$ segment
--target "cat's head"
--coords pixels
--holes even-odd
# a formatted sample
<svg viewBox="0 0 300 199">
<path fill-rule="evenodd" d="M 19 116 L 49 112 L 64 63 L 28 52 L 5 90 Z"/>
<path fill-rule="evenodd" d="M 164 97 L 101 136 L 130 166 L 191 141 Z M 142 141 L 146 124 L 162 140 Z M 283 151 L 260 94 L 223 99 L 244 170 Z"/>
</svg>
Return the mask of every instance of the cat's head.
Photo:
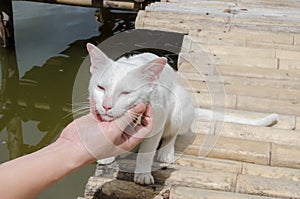
<svg viewBox="0 0 300 199">
<path fill-rule="evenodd" d="M 91 111 L 100 121 L 111 121 L 121 116 L 134 106 L 141 102 L 148 103 L 151 94 L 157 83 L 161 73 L 166 63 L 166 59 L 158 57 L 149 62 L 141 63 L 142 62 L 131 63 L 124 58 L 114 61 L 109 58 L 97 47 L 91 44 L 87 44 L 87 48 L 90 56 L 91 65 L 90 67 L 91 77 L 89 87 L 89 94 L 91 105 Z"/>
</svg>

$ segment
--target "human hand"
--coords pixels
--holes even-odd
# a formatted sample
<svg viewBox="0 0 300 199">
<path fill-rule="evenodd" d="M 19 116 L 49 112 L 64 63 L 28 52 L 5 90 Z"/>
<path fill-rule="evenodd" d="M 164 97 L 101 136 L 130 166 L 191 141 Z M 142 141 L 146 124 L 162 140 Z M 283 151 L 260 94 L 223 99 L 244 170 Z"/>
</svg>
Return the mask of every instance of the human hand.
<svg viewBox="0 0 300 199">
<path fill-rule="evenodd" d="M 138 104 L 138 105 L 131 109 L 123 116 L 111 122 L 100 122 L 90 113 L 75 120 L 66 127 L 62 133 L 59 139 L 63 139 L 71 141 L 81 152 L 88 152 L 88 154 L 83 154 L 83 156 L 89 157 L 90 161 L 97 159 L 102 159 L 115 156 L 129 151 L 142 141 L 152 129 L 153 123 L 153 114 L 151 105 Z M 131 128 L 130 124 L 137 119 L 139 115 L 142 115 L 141 124 Z"/>
</svg>

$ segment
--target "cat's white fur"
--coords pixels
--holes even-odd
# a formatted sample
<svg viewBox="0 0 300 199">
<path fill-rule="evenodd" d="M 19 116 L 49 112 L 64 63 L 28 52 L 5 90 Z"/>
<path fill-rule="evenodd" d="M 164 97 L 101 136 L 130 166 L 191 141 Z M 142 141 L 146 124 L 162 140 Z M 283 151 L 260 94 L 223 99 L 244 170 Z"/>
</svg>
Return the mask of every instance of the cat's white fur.
<svg viewBox="0 0 300 199">
<path fill-rule="evenodd" d="M 161 146 L 157 156 L 158 160 L 162 162 L 170 163 L 174 163 L 174 145 L 177 134 L 182 134 L 188 131 L 194 119 L 195 115 L 205 117 L 211 117 L 212 112 L 205 109 L 195 109 L 190 97 L 180 84 L 176 72 L 166 63 L 166 59 L 162 58 L 150 53 L 144 53 L 126 58 L 124 57 L 114 61 L 110 59 L 99 49 L 90 43 L 86 45 L 90 55 L 91 65 L 90 70 L 92 75 L 90 80 L 89 89 L 90 98 L 95 101 L 96 106 L 93 110 L 95 115 L 101 120 L 110 121 L 121 116 L 128 110 L 140 102 L 149 103 L 153 106 L 154 118 L 154 126 L 150 136 L 141 143 L 138 150 L 134 181 L 140 184 L 153 184 L 154 180 L 151 174 L 151 168 L 156 150 L 161 140 Z M 233 122 L 257 125 L 269 125 L 276 120 L 277 115 L 271 115 L 260 120 L 248 120 L 226 116 L 221 118 Z M 107 163 L 113 160 L 114 159 L 99 161 L 102 163 Z"/>
</svg>

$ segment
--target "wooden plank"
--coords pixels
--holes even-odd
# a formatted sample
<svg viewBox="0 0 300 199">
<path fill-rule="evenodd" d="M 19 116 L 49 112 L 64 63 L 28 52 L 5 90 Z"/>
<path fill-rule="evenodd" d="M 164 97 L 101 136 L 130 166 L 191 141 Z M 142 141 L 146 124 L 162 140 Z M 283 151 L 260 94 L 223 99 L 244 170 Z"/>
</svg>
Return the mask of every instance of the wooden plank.
<svg viewBox="0 0 300 199">
<path fill-rule="evenodd" d="M 182 52 L 179 54 L 178 63 L 178 73 L 180 74 L 183 72 L 192 72 L 201 76 L 213 75 L 215 74 L 216 64 L 215 65 L 216 60 L 214 56 L 210 56 L 206 53 L 190 53 Z"/>
<path fill-rule="evenodd" d="M 180 185 L 183 186 L 190 186 L 205 189 L 221 190 L 228 191 L 233 191 L 234 189 L 236 177 L 236 173 L 226 172 L 210 169 L 200 169 L 194 170 L 190 168 L 192 167 L 183 167 L 186 169 L 181 169 L 170 173 L 170 177 L 165 180 L 165 185 L 168 186 Z"/>
<path fill-rule="evenodd" d="M 293 41 L 294 35 L 289 33 L 277 33 L 277 34 L 269 32 L 255 32 L 247 30 L 247 31 L 239 33 L 231 32 L 212 31 L 196 30 L 192 30 L 189 32 L 189 36 L 186 36 L 188 40 L 194 41 L 194 42 L 198 43 L 198 46 L 202 45 L 213 46 L 236 46 L 254 48 L 258 49 L 259 48 L 272 50 L 276 49 L 286 51 L 294 51 L 290 53 L 292 53 L 300 51 L 300 47 L 293 45 L 294 39 Z"/>
<path fill-rule="evenodd" d="M 189 53 L 189 57 L 188 58 L 184 57 L 180 54 L 180 58 L 179 59 L 183 58 L 185 62 L 187 62 L 199 65 L 199 64 L 204 65 L 204 64 L 209 65 L 213 65 L 217 66 L 221 65 L 242 67 L 249 67 L 266 68 L 277 69 L 278 67 L 278 59 L 274 58 L 266 57 L 261 57 L 254 55 L 249 54 L 239 55 L 230 55 L 220 54 L 218 55 L 205 52 L 205 46 L 201 45 L 196 47 L 196 48 L 193 47 L 194 43 L 192 43 L 190 49 L 193 53 Z M 192 58 L 197 57 L 201 57 L 199 56 L 204 57 L 203 61 L 199 62 L 198 62 Z M 180 60 L 179 65 L 183 62 Z M 201 59 L 197 58 L 196 59 L 200 61 L 200 60 Z"/>
<path fill-rule="evenodd" d="M 300 3 L 296 0 L 287 0 L 283 2 L 278 0 L 274 1 L 264 0 L 252 0 L 254 1 L 248 0 L 224 0 L 220 1 L 216 0 L 211 1 L 193 0 L 161 0 L 164 2 L 169 2 L 176 3 L 174 2 L 180 3 L 178 2 L 185 3 L 192 3 L 190 2 L 196 3 L 209 2 L 218 3 L 218 2 L 222 3 L 226 2 L 231 3 L 235 3 L 238 5 L 242 4 L 241 3 L 249 5 L 260 6 L 265 6 L 282 7 L 290 7 L 295 8 L 300 7 L 299 4 Z"/>
<path fill-rule="evenodd" d="M 184 153 L 185 154 L 198 156 L 202 154 L 208 153 L 206 157 L 240 161 L 245 162 L 249 162 L 259 164 L 269 165 L 270 156 L 270 144 L 266 142 L 253 141 L 249 140 L 244 140 L 226 137 L 219 136 L 215 137 L 214 136 L 198 134 L 195 139 L 192 145 L 188 146 Z M 206 139 L 212 139 L 212 143 L 211 141 Z"/>
<path fill-rule="evenodd" d="M 300 196 L 300 183 L 281 179 L 272 179 L 260 177 L 244 175 L 238 175 L 237 183 L 236 192 L 246 194 L 250 194 L 268 196 L 272 197 L 289 198 L 299 198 Z"/>
<path fill-rule="evenodd" d="M 257 78 L 249 76 L 242 77 L 238 76 L 226 76 L 228 75 L 217 76 L 211 75 L 213 76 L 204 76 L 197 73 L 190 67 L 190 64 L 186 63 L 182 63 L 179 67 L 180 73 L 180 77 L 184 80 L 186 84 L 191 84 L 191 86 L 201 84 L 201 82 L 215 82 L 219 79 L 224 80 L 222 81 L 217 81 L 222 83 L 225 85 L 242 85 L 249 86 L 266 87 L 270 88 L 287 89 L 300 90 L 300 82 L 298 81 L 286 80 L 277 80 L 269 79 Z M 186 71 L 188 72 L 183 72 Z"/>
<path fill-rule="evenodd" d="M 242 20 L 241 23 L 233 23 L 229 24 L 231 25 L 230 31 L 231 30 L 235 31 L 235 29 L 254 30 L 256 31 L 273 32 L 277 32 L 290 33 L 299 34 L 300 33 L 299 30 L 300 30 L 298 26 L 293 26 L 281 24 L 277 24 L 273 25 L 272 24 L 256 23 L 255 22 L 249 23 L 242 23 Z"/>
<path fill-rule="evenodd" d="M 230 32 L 223 32 L 207 31 L 203 30 L 199 32 L 200 31 L 194 30 L 189 31 L 189 36 L 196 42 L 203 42 L 203 38 L 207 39 L 211 38 L 210 39 L 214 38 L 220 41 L 227 41 L 228 43 L 228 40 L 232 41 L 239 40 L 246 41 L 244 40 L 250 41 L 263 42 L 273 44 L 279 44 L 292 45 L 293 43 L 293 36 L 292 34 L 284 33 L 278 33 L 276 34 L 274 33 L 250 30 L 246 31 L 236 31 L 230 30 Z M 269 36 L 267 35 L 270 34 Z"/>
<path fill-rule="evenodd" d="M 220 87 L 224 87 L 226 95 L 227 94 L 231 94 L 239 96 L 248 96 L 260 98 L 267 98 L 277 100 L 284 100 L 292 102 L 299 101 L 300 101 L 300 90 L 294 89 L 285 89 L 264 87 L 254 86 L 245 85 L 237 84 L 239 85 L 220 84 Z M 209 93 L 213 93 L 214 91 L 208 89 L 209 82 L 207 81 L 191 81 L 189 80 L 182 84 L 185 88 L 187 90 L 195 92 Z"/>
<path fill-rule="evenodd" d="M 156 27 L 157 30 L 161 30 L 161 26 L 162 28 L 162 30 L 167 30 L 182 33 L 189 33 L 187 32 L 191 29 L 199 29 L 197 28 L 204 29 L 227 29 L 227 27 L 226 26 L 221 24 L 222 23 L 201 23 L 195 24 L 195 22 L 191 22 L 189 21 L 185 23 L 181 23 L 180 20 L 174 20 L 173 23 L 170 24 L 170 22 L 171 21 L 162 19 L 158 20 L 154 20 L 151 18 L 147 18 L 149 17 L 145 18 L 142 26 L 145 28 L 149 29 L 149 27 Z M 137 28 L 141 28 L 139 25 Z"/>
<path fill-rule="evenodd" d="M 261 23 L 254 23 L 256 22 L 248 23 L 244 23 L 240 22 L 242 23 L 232 23 L 230 24 L 233 29 L 236 27 L 240 29 L 249 29 L 249 30 L 253 29 L 259 31 L 259 30 L 267 32 L 279 32 L 292 33 L 299 34 L 300 32 L 300 26 L 292 26 L 288 24 L 279 24 Z M 259 21 L 258 19 L 257 21 Z"/>
<path fill-rule="evenodd" d="M 300 57 L 300 52 L 292 51 L 282 50 L 278 50 L 277 48 L 276 53 L 276 58 L 283 59 L 297 60 L 299 63 Z"/>
<path fill-rule="evenodd" d="M 191 96 L 196 104 L 201 107 L 210 108 L 214 103 L 214 106 L 221 106 L 225 105 L 226 108 L 243 110 L 250 111 L 270 113 L 275 113 L 287 115 L 295 115 L 300 116 L 300 106 L 298 101 L 291 101 L 261 98 L 249 96 L 240 96 L 233 94 L 227 94 L 221 97 L 225 101 L 216 101 L 212 102 L 212 93 L 196 93 L 192 92 Z"/>
<path fill-rule="evenodd" d="M 268 0 L 241 0 L 242 3 L 256 4 L 265 5 L 279 6 L 279 7 L 283 6 L 292 7 L 298 7 L 299 9 L 300 5 L 299 7 L 299 2 L 296 0 L 283 1 L 277 0 L 272 1 Z"/>
<path fill-rule="evenodd" d="M 237 103 L 236 108 L 239 109 L 253 111 L 263 112 L 270 113 L 274 113 L 291 115 L 295 115 L 300 116 L 300 105 L 299 101 L 292 102 L 279 100 L 266 99 L 246 96 L 237 96 Z"/>
<path fill-rule="evenodd" d="M 281 6 L 274 6 L 270 5 L 256 4 L 247 3 L 239 2 L 241 3 L 237 3 L 233 8 L 239 11 L 239 9 L 241 13 L 252 14 L 257 15 L 264 16 L 264 12 L 267 17 L 275 17 L 284 15 L 291 16 L 291 15 L 297 17 L 299 16 L 298 10 L 300 9 L 296 7 L 288 7 L 283 5 Z"/>
<path fill-rule="evenodd" d="M 212 106 L 213 105 L 217 107 L 223 107 L 224 104 L 226 108 L 227 108 L 236 109 L 237 97 L 236 95 L 228 95 L 224 96 L 224 101 L 212 101 L 212 95 L 209 93 L 192 93 L 191 96 L 195 103 L 200 107 L 211 108 Z"/>
<path fill-rule="evenodd" d="M 210 46 L 239 46 L 243 47 L 247 44 L 245 39 L 226 39 L 219 37 L 212 37 L 190 36 L 190 35 L 187 37 L 192 37 L 197 42 L 198 46 L 203 45 Z M 185 44 L 184 42 L 183 45 Z M 183 47 L 185 47 L 184 45 Z M 189 47 L 188 49 L 190 49 Z"/>
<path fill-rule="evenodd" d="M 237 161 L 227 160 L 212 158 L 200 158 L 195 156 L 185 155 L 180 155 L 176 161 L 176 164 L 182 166 L 187 167 L 200 168 L 198 169 L 205 168 L 225 171 L 241 174 L 253 176 L 257 176 L 274 179 L 281 179 L 293 181 L 300 181 L 300 170 L 298 169 L 289 168 L 272 166 L 263 165 L 241 162 Z"/>
<path fill-rule="evenodd" d="M 300 34 L 296 34 L 294 37 L 294 45 L 299 46 L 300 46 Z"/>
<path fill-rule="evenodd" d="M 295 81 L 299 81 L 300 79 L 300 71 L 298 70 L 281 70 L 262 68 L 254 68 L 248 67 L 228 66 L 223 65 L 218 67 L 218 69 L 222 75 L 233 76 L 247 77 L 251 77 L 265 79 L 282 80 Z"/>
<path fill-rule="evenodd" d="M 273 8 L 274 7 L 270 8 L 265 7 L 263 8 L 247 6 L 244 7 L 240 6 L 239 6 L 229 9 L 236 13 L 234 17 L 232 18 L 231 22 L 234 23 L 244 23 L 251 24 L 255 22 L 255 23 L 260 24 L 265 24 L 269 23 L 269 25 L 288 25 L 293 26 L 291 25 L 299 26 L 300 17 L 298 9 L 292 9 L 290 8 L 286 9 L 283 7 L 279 9 Z M 247 9 L 246 11 L 244 10 Z"/>
<path fill-rule="evenodd" d="M 300 51 L 300 46 L 293 45 L 294 41 L 294 35 L 296 34 L 290 33 L 278 33 L 258 31 L 248 30 L 242 30 L 242 29 L 237 32 L 232 31 L 228 32 L 217 31 L 191 30 L 189 33 L 189 37 L 193 38 L 194 41 L 198 43 L 203 45 L 207 45 L 232 46 L 241 46 L 254 48 L 275 49 L 290 51 L 294 51 L 296 52 Z"/>
<path fill-rule="evenodd" d="M 241 68 L 246 67 L 251 67 L 271 69 L 277 69 L 278 67 L 278 60 L 274 58 L 270 58 L 258 57 L 250 55 L 248 56 L 244 55 L 238 56 L 240 55 L 217 55 L 213 54 L 211 57 L 209 54 L 207 56 L 211 58 L 212 61 L 209 61 L 213 64 L 218 66 L 221 65 L 232 66 L 236 66 Z M 197 55 L 197 52 L 193 53 L 193 54 Z"/>
<path fill-rule="evenodd" d="M 170 193 L 170 199 L 196 199 L 194 198 L 201 199 L 230 199 L 275 199 L 275 198 L 260 196 L 249 195 L 227 192 L 209 190 L 201 189 L 190 187 L 179 186 L 175 186 L 171 188 Z"/>
<path fill-rule="evenodd" d="M 224 23 L 229 22 L 229 18 L 223 17 L 214 16 L 210 16 L 205 14 L 204 15 L 200 15 L 194 14 L 190 12 L 186 13 L 182 13 L 177 11 L 173 13 L 174 12 L 162 11 L 158 11 L 152 12 L 151 9 L 153 7 L 147 7 L 146 12 L 145 12 L 147 17 L 150 17 L 157 20 L 158 19 L 181 20 L 181 24 L 182 23 L 190 21 L 194 21 L 198 20 L 203 22 L 207 21 L 216 22 L 220 22 Z"/>
<path fill-rule="evenodd" d="M 198 7 L 215 8 L 229 8 L 233 6 L 235 6 L 235 4 L 234 2 L 226 1 L 219 1 L 211 0 L 213 1 L 201 0 L 203 1 L 195 0 L 167 0 L 168 3 L 161 3 L 157 2 L 151 5 L 152 6 L 158 6 L 169 7 L 169 5 L 171 5 L 176 8 L 177 7 L 178 9 L 178 6 L 182 5 L 184 5 L 188 7 Z M 175 5 L 179 5 L 177 6 Z"/>
<path fill-rule="evenodd" d="M 261 48 L 259 47 L 266 48 L 272 48 L 284 50 L 291 51 L 300 51 L 300 46 L 291 45 L 287 44 L 281 44 L 271 43 L 255 41 L 247 40 L 245 42 L 245 46 L 250 47 Z"/>
<path fill-rule="evenodd" d="M 275 49 L 268 49 L 258 48 L 244 47 L 231 45 L 224 46 L 206 45 L 200 44 L 196 42 L 191 37 L 192 41 L 190 49 L 191 52 L 201 52 L 203 51 L 211 54 L 222 55 L 231 56 L 229 55 L 245 57 L 247 56 L 252 57 L 271 58 L 275 58 Z"/>
<path fill-rule="evenodd" d="M 294 168 L 300 168 L 300 162 L 299 158 L 300 150 L 299 144 L 298 146 L 293 146 L 278 144 L 272 144 L 271 159 L 271 165 L 274 166 L 278 166 Z"/>
<path fill-rule="evenodd" d="M 263 142 L 270 142 L 278 144 L 294 146 L 299 146 L 300 140 L 299 141 L 300 135 L 300 130 L 294 131 L 296 130 L 282 129 L 274 128 L 259 126 L 244 125 L 240 124 L 230 123 L 224 123 L 222 130 L 222 136 L 230 138 Z M 198 122 L 194 122 L 191 129 L 194 133 L 201 134 L 208 134 L 211 127 L 209 123 Z"/>
<path fill-rule="evenodd" d="M 237 15 L 237 17 L 233 18 L 231 18 L 230 23 L 236 25 L 254 25 L 263 26 L 267 28 L 267 26 L 269 30 L 276 29 L 283 31 L 288 32 L 289 28 L 292 27 L 291 29 L 298 33 L 299 33 L 299 20 L 296 21 L 291 19 L 290 21 L 282 20 L 278 20 L 282 18 L 275 19 L 272 17 L 267 18 L 267 17 L 252 15 Z"/>
<path fill-rule="evenodd" d="M 300 70 L 300 61 L 297 57 L 297 59 L 279 59 L 278 61 L 279 69 L 290 70 L 288 69 L 295 70 Z"/>
<path fill-rule="evenodd" d="M 300 130 L 300 117 L 296 117 L 296 129 L 299 130 Z"/>
<path fill-rule="evenodd" d="M 229 33 L 234 35 L 236 37 L 246 37 L 247 40 L 254 41 L 264 42 L 273 43 L 283 44 L 292 45 L 294 44 L 294 36 L 297 35 L 298 35 L 298 33 L 284 32 L 274 32 L 259 30 L 251 30 L 235 26 L 230 28 L 230 32 Z M 255 39 L 256 37 L 257 39 L 257 40 Z M 269 34 L 269 39 L 268 37 Z"/>
<path fill-rule="evenodd" d="M 13 14 L 13 10 L 12 1 L 10 0 L 2 0 L 0 3 L 0 45 L 4 47 L 10 47 L 14 48 L 15 43 L 14 38 L 14 29 Z"/>
<path fill-rule="evenodd" d="M 160 3 L 156 2 L 158 3 L 151 4 L 151 6 L 146 7 L 146 11 L 159 12 L 177 13 L 180 14 L 190 14 L 201 15 L 214 16 L 229 17 L 233 16 L 231 14 L 224 12 L 224 9 L 229 8 L 234 5 L 232 4 L 234 3 L 224 3 L 220 2 L 212 4 L 212 3 L 208 4 L 204 4 L 204 2 L 198 3 L 193 2 L 189 3 L 179 2 L 174 3 L 170 2 L 166 3 L 162 2 Z"/>
<path fill-rule="evenodd" d="M 294 34 L 290 33 L 281 33 L 267 32 L 251 30 L 247 30 L 243 29 L 234 28 L 227 32 L 205 31 L 204 30 L 199 32 L 200 31 L 193 30 L 189 32 L 189 35 L 196 41 L 200 38 L 220 38 L 223 40 L 242 40 L 255 41 L 264 42 L 272 44 L 280 44 L 293 45 L 294 38 Z"/>
<path fill-rule="evenodd" d="M 300 180 L 300 170 L 298 169 L 288 168 L 282 167 L 270 166 L 254 164 L 246 163 L 242 163 L 242 174 L 252 176 L 259 176 L 267 178 L 276 179 L 280 179 L 299 182 Z"/>
<path fill-rule="evenodd" d="M 193 156 L 185 155 L 180 155 L 176 160 L 176 164 L 185 167 L 192 167 L 196 169 L 200 169 L 205 168 L 217 170 L 225 170 L 229 172 L 236 173 L 240 173 L 242 170 L 242 163 L 240 162 L 227 160 L 211 158 L 202 158 Z"/>
<path fill-rule="evenodd" d="M 205 168 L 226 171 L 241 174 L 252 176 L 257 176 L 274 179 L 281 179 L 293 181 L 300 181 L 300 170 L 298 169 L 289 168 L 272 166 L 263 165 L 247 163 L 243 162 L 228 160 L 219 159 L 213 158 L 202 158 L 194 156 L 186 155 L 181 155 L 176 159 L 176 164 L 182 166 L 187 167 L 200 168 L 198 169 Z"/>
<path fill-rule="evenodd" d="M 136 28 L 142 28 L 157 27 L 157 30 L 161 28 L 165 30 L 167 29 L 171 31 L 186 33 L 187 33 L 192 29 L 205 29 L 212 30 L 210 29 L 217 30 L 225 30 L 227 29 L 227 25 L 222 22 L 215 21 L 207 19 L 202 19 L 198 17 L 198 19 L 190 20 L 186 20 L 183 18 L 179 18 L 177 17 L 173 20 L 172 18 L 172 23 L 170 23 L 170 19 L 166 18 L 166 16 L 171 16 L 163 14 L 163 17 L 162 15 L 155 12 L 149 12 L 143 11 L 145 12 L 139 12 L 139 13 L 136 20 Z"/>
<path fill-rule="evenodd" d="M 198 64 L 197 65 L 191 64 L 187 62 L 183 59 L 182 61 L 182 57 L 179 57 L 179 66 L 178 73 L 180 77 L 184 80 L 194 80 L 205 81 L 206 76 L 207 77 L 214 76 L 215 78 L 215 72 L 214 68 L 217 68 L 214 66 L 210 66 L 210 64 L 209 63 L 201 62 Z"/>
</svg>

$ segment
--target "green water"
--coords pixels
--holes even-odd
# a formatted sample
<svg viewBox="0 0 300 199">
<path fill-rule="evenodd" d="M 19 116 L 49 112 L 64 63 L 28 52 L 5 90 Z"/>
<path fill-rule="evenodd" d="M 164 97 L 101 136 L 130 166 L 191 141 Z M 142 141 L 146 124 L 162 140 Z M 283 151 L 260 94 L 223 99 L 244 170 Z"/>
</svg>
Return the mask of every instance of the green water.
<svg viewBox="0 0 300 199">
<path fill-rule="evenodd" d="M 23 155 L 32 152 L 53 142 L 62 129 L 71 119 L 68 115 L 72 109 L 72 91 L 75 77 L 82 62 L 87 55 L 85 48 L 87 42 L 99 43 L 114 34 L 133 27 L 134 16 L 127 14 L 122 14 L 122 19 L 112 19 L 104 26 L 95 19 L 95 9 L 78 7 L 44 4 L 17 1 L 13 2 L 15 30 L 15 50 L 0 49 L 1 80 L 0 101 L 0 163 Z M 72 174 L 37 197 L 42 199 L 59 198 L 75 198 L 83 195 L 84 188 L 89 176 L 93 174 L 95 165 L 90 165 Z"/>
</svg>

